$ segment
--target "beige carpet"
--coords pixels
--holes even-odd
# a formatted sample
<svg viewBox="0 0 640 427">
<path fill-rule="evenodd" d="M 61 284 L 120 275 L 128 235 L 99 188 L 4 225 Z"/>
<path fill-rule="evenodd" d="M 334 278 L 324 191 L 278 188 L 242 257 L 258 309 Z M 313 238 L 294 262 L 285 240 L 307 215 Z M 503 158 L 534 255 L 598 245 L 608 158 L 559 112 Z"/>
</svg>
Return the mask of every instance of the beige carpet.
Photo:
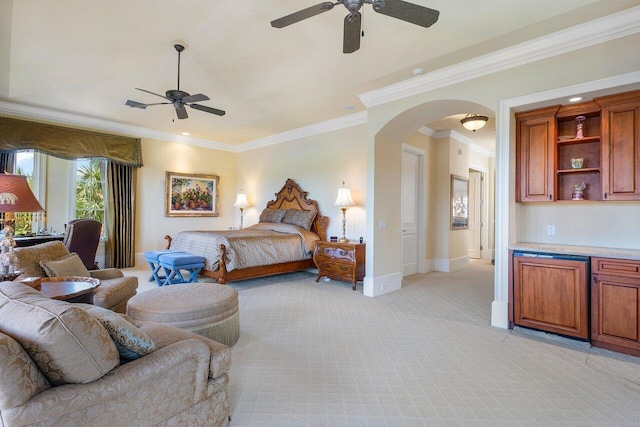
<svg viewBox="0 0 640 427">
<path fill-rule="evenodd" d="M 374 298 L 363 297 L 361 283 L 355 293 L 347 283 L 332 281 L 315 282 L 315 274 L 299 273 L 231 283 L 239 291 L 241 336 L 234 348 L 229 390 L 232 410 L 232 426 L 640 426 L 640 359 L 590 347 L 585 343 L 520 328 L 507 331 L 490 327 L 490 307 L 493 296 L 493 267 L 487 261 L 476 261 L 464 271 L 450 274 L 436 273 L 406 277 L 401 291 Z M 155 285 L 147 282 L 148 271 L 131 269 L 125 272 L 140 276 L 141 291 Z"/>
</svg>

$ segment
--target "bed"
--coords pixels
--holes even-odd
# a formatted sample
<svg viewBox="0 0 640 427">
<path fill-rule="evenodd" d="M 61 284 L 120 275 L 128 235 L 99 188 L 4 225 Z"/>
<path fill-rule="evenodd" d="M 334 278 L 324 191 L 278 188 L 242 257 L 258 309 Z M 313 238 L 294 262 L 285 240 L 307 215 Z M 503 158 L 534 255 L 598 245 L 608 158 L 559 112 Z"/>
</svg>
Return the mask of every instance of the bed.
<svg viewBox="0 0 640 427">
<path fill-rule="evenodd" d="M 269 201 L 260 216 L 260 222 L 240 230 L 219 231 L 205 230 L 188 230 L 180 232 L 174 237 L 164 236 L 168 241 L 167 248 L 184 251 L 205 258 L 205 266 L 199 274 L 213 279 L 222 284 L 232 281 L 261 277 L 315 268 L 312 257 L 316 240 L 326 240 L 326 233 L 329 219 L 319 213 L 317 201 L 307 199 L 307 192 L 302 190 L 294 180 L 288 178 L 281 190 L 275 194 L 275 200 Z"/>
</svg>

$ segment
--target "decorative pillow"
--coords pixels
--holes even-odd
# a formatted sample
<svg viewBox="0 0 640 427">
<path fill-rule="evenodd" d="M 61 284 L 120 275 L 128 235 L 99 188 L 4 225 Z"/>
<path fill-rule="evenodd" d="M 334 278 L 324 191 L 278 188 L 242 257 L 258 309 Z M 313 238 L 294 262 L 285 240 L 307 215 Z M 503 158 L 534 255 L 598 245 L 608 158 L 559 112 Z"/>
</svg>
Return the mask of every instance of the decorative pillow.
<svg viewBox="0 0 640 427">
<path fill-rule="evenodd" d="M 73 304 L 51 299 L 26 285 L 18 282 L 0 282 L 0 332 L 10 336 L 18 342 L 53 386 L 71 383 L 88 383 L 97 380 L 117 366 L 120 360 L 117 350 L 107 331 L 98 320 Z"/>
<path fill-rule="evenodd" d="M 282 222 L 284 215 L 285 217 L 286 210 L 276 209 L 271 209 L 265 208 L 262 212 L 259 218 L 259 222 L 264 223 L 264 222 L 271 223 L 278 223 Z"/>
<path fill-rule="evenodd" d="M 54 260 L 44 261 L 46 260 L 40 261 L 40 265 L 48 277 L 66 277 L 70 276 L 83 277 L 91 277 L 89 272 L 80 258 L 76 253 L 71 253 L 68 255 Z"/>
<path fill-rule="evenodd" d="M 46 274 L 39 264 L 41 260 L 54 260 L 66 256 L 69 252 L 65 245 L 60 241 L 52 241 L 32 246 L 15 248 L 14 252 L 17 259 L 17 264 L 16 269 L 22 272 L 24 276 L 39 277 L 46 277 Z"/>
<path fill-rule="evenodd" d="M 87 304 L 75 304 L 96 318 L 105 327 L 112 339 L 117 349 L 121 359 L 130 360 L 136 359 L 152 352 L 156 350 L 156 346 L 153 340 L 149 336 L 127 320 L 124 316 L 104 308 Z"/>
<path fill-rule="evenodd" d="M 284 218 L 282 220 L 283 223 L 294 225 L 305 229 L 306 230 L 310 230 L 313 222 L 316 216 L 316 212 L 311 211 L 307 211 L 288 209 L 285 214 Z"/>
<path fill-rule="evenodd" d="M 3 385 L 0 389 L 0 407 L 4 409 L 17 407 L 24 404 L 35 395 L 51 387 L 47 380 L 24 350 L 14 339 L 7 335 L 0 333 L 0 373 L 3 379 Z"/>
</svg>

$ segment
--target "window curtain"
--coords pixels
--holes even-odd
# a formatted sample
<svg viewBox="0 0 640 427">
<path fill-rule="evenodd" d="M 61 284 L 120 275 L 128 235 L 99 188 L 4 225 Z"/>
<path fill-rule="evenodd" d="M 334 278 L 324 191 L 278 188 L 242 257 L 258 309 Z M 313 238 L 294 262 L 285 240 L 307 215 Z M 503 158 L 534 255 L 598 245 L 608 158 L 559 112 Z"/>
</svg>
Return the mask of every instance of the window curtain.
<svg viewBox="0 0 640 427">
<path fill-rule="evenodd" d="M 105 244 L 105 266 L 119 268 L 133 267 L 135 263 L 134 232 L 135 208 L 136 168 L 108 161 L 107 166 L 107 210 L 105 218 L 105 223 L 108 239 Z"/>
<path fill-rule="evenodd" d="M 66 159 L 100 157 L 118 163 L 138 167 L 142 167 L 141 143 L 140 139 L 70 128 L 3 117 L 0 117 L 0 151 L 15 151 L 31 149 L 50 155 Z"/>
<path fill-rule="evenodd" d="M 13 173 L 14 166 L 15 164 L 16 156 L 15 152 L 0 152 L 0 173 Z"/>
</svg>

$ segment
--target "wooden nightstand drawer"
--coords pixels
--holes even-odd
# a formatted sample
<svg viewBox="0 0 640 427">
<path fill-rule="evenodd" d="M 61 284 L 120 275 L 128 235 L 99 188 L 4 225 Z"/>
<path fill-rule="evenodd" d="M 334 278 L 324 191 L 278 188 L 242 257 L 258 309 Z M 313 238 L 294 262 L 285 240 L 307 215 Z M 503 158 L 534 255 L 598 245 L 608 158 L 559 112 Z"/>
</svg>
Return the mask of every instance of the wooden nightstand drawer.
<svg viewBox="0 0 640 427">
<path fill-rule="evenodd" d="M 353 290 L 356 290 L 356 282 L 364 280 L 365 268 L 365 244 L 354 243 L 330 242 L 318 241 L 316 247 L 313 258 L 318 270 L 318 275 L 316 282 L 323 276 L 336 280 L 351 282 Z"/>
</svg>

